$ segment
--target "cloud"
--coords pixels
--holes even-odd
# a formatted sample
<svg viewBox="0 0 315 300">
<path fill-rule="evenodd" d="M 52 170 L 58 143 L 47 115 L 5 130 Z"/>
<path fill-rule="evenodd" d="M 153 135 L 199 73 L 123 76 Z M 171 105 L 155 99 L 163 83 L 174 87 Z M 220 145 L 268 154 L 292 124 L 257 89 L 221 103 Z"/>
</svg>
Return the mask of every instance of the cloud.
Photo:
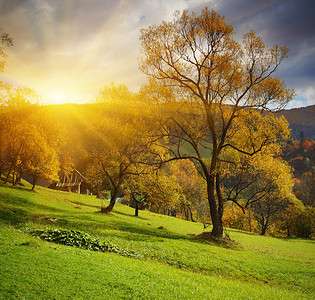
<svg viewBox="0 0 315 300">
<path fill-rule="evenodd" d="M 314 95 L 313 85 L 315 78 L 315 19 L 312 15 L 315 7 L 315 1 L 309 0 L 298 1 L 294 0 L 213 0 L 209 1 L 203 0 L 91 0 L 87 1 L 69 0 L 0 0 L 0 26 L 14 37 L 15 46 L 8 51 L 9 57 L 4 77 L 19 84 L 27 84 L 44 94 L 58 87 L 73 93 L 78 98 L 82 94 L 81 101 L 97 93 L 102 86 L 113 81 L 124 84 L 136 91 L 146 79 L 138 69 L 139 43 L 139 29 L 154 24 L 159 24 L 164 20 L 171 20 L 175 10 L 187 9 L 198 12 L 205 6 L 216 10 L 221 14 L 226 16 L 226 21 L 234 26 L 240 36 L 252 28 L 271 46 L 275 43 L 286 44 L 291 50 L 288 58 L 281 66 L 276 75 L 287 82 L 290 88 L 294 88 L 304 105 L 313 103 Z"/>
<path fill-rule="evenodd" d="M 304 92 L 311 90 L 315 80 L 315 20 L 314 16 L 315 6 L 315 1 L 311 0 L 295 1 L 297 0 L 268 0 L 264 1 L 242 0 L 237 1 L 227 0 L 219 1 L 218 11 L 226 16 L 227 22 L 231 22 L 234 26 L 237 32 L 245 33 L 251 29 L 254 29 L 258 35 L 262 36 L 263 40 L 269 45 L 277 44 L 282 45 L 287 45 L 290 50 L 288 59 L 284 60 L 275 75 L 286 81 L 289 87 L 295 89 L 299 100 L 298 106 L 302 103 L 305 105 L 314 104 L 314 99 L 313 94 Z"/>
</svg>

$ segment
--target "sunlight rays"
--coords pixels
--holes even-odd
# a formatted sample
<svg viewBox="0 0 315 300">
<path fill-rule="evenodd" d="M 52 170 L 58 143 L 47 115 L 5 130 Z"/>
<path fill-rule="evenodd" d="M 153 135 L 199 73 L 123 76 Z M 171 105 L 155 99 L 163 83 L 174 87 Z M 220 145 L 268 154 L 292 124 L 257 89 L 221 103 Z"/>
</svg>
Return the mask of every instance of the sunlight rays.
<svg viewBox="0 0 315 300">
<path fill-rule="evenodd" d="M 99 9 L 97 15 L 86 2 L 69 2 L 56 6 L 38 2 L 35 6 L 30 4 L 20 5 L 14 13 L 18 17 L 20 27 L 23 27 L 24 35 L 15 36 L 15 47 L 8 50 L 9 58 L 3 78 L 18 85 L 26 85 L 35 89 L 42 97 L 43 103 L 60 103 L 73 102 L 82 103 L 87 102 L 106 84 L 113 81 L 139 87 L 144 80 L 144 76 L 138 71 L 137 60 L 137 47 L 131 44 L 137 39 L 137 29 L 131 30 L 123 17 L 122 10 L 122 3 L 118 1 L 107 5 L 108 9 L 104 10 L 103 3 L 98 3 Z M 92 20 L 88 28 L 84 23 L 87 17 Z M 133 46 L 126 48 L 125 42 Z M 28 39 L 25 44 L 25 35 Z"/>
</svg>

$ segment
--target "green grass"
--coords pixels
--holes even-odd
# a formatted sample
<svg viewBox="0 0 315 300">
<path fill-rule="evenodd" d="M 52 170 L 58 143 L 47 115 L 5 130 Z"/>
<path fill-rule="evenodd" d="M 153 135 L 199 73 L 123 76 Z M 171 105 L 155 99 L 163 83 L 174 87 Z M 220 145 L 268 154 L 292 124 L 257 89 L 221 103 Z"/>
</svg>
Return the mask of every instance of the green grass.
<svg viewBox="0 0 315 300">
<path fill-rule="evenodd" d="M 113 211 L 109 216 L 98 213 L 101 201 L 93 196 L 80 195 L 50 190 L 38 187 L 35 192 L 30 192 L 28 187 L 13 187 L 0 184 L 0 299 L 12 299 L 18 296 L 23 299 L 207 299 L 221 299 L 225 298 L 242 299 L 254 298 L 273 299 L 314 299 L 314 245 L 312 240 L 292 239 L 279 239 L 248 234 L 234 230 L 227 230 L 234 242 L 225 242 L 217 243 L 198 239 L 194 235 L 201 233 L 203 225 L 140 210 L 140 217 L 134 217 L 132 208 L 117 203 Z M 106 241 L 125 249 L 133 250 L 140 254 L 141 259 L 126 258 L 114 253 L 102 253 L 49 243 L 27 234 L 25 229 L 40 229 L 42 228 L 57 228 L 81 230 L 102 241 Z M 165 229 L 158 229 L 161 225 Z"/>
</svg>

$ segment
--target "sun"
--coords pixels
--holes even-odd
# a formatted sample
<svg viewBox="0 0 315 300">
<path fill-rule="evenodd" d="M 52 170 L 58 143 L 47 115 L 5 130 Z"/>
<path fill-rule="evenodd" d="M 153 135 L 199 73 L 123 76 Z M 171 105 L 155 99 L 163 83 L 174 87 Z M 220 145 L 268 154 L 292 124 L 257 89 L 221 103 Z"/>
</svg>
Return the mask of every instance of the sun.
<svg viewBox="0 0 315 300">
<path fill-rule="evenodd" d="M 66 98 L 65 98 L 64 94 L 59 93 L 55 93 L 53 94 L 52 94 L 50 98 L 50 102 L 53 104 L 62 104 L 66 102 Z"/>
</svg>

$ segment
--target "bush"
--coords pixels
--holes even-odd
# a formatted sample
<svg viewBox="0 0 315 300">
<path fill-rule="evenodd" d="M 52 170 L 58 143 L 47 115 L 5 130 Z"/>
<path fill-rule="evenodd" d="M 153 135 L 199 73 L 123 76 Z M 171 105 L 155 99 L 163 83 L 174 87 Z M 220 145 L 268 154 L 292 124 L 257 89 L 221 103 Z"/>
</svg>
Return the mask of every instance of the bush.
<svg viewBox="0 0 315 300">
<path fill-rule="evenodd" d="M 42 239 L 51 242 L 64 245 L 76 247 L 93 251 L 108 252 L 112 252 L 117 253 L 124 256 L 137 258 L 141 255 L 132 250 L 122 248 L 112 244 L 108 242 L 102 242 L 98 239 L 94 239 L 88 234 L 81 231 L 61 229 L 47 229 L 43 230 L 35 230 L 31 231 L 31 234 L 37 236 Z"/>
<path fill-rule="evenodd" d="M 250 221 L 249 219 L 249 211 L 245 209 L 245 215 L 243 212 L 240 208 L 235 205 L 231 204 L 225 207 L 225 211 L 223 217 L 223 223 L 225 227 L 231 228 L 248 231 L 254 232 L 258 232 L 258 228 L 257 221 L 253 219 L 253 216 Z M 249 221 L 251 224 L 251 226 L 249 225 Z"/>
<path fill-rule="evenodd" d="M 315 213 L 315 209 L 311 207 L 306 207 L 301 210 L 295 213 L 295 214 L 292 219 L 292 228 L 294 232 L 297 237 L 306 238 L 311 238 L 313 233 L 314 233 Z"/>
<path fill-rule="evenodd" d="M 315 225 L 315 208 L 309 207 L 305 207 L 301 205 L 290 205 L 283 215 L 279 219 L 276 224 L 276 235 L 280 235 L 294 236 L 302 238 L 311 238 L 314 233 Z"/>
</svg>

